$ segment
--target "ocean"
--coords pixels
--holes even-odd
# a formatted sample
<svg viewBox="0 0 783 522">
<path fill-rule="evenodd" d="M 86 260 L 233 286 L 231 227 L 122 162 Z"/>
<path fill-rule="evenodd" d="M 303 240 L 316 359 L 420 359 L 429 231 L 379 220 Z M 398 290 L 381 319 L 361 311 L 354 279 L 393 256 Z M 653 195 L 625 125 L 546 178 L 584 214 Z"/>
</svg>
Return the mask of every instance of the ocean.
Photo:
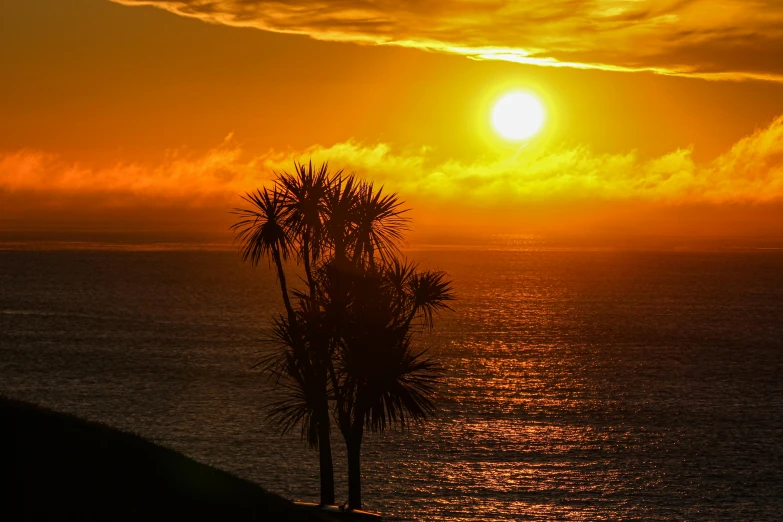
<svg viewBox="0 0 783 522">
<path fill-rule="evenodd" d="M 452 313 L 442 314 L 434 332 L 417 338 L 445 368 L 444 382 L 437 392 L 438 417 L 403 433 L 368 434 L 363 447 L 363 494 L 366 508 L 382 512 L 387 520 L 781 520 L 783 516 L 783 250 L 696 251 L 575 249 L 502 244 L 483 248 L 453 246 L 412 248 L 405 254 L 423 265 L 448 271 L 458 297 Z M 88 245 L 78 249 L 0 250 L 0 392 L 135 432 L 294 500 L 318 500 L 317 456 L 295 435 L 281 436 L 266 423 L 264 406 L 276 393 L 254 368 L 273 314 L 282 307 L 273 272 L 265 265 L 251 269 L 232 249 L 188 247 L 98 248 Z M 347 500 L 345 451 L 337 433 L 334 440 L 338 501 Z"/>
</svg>

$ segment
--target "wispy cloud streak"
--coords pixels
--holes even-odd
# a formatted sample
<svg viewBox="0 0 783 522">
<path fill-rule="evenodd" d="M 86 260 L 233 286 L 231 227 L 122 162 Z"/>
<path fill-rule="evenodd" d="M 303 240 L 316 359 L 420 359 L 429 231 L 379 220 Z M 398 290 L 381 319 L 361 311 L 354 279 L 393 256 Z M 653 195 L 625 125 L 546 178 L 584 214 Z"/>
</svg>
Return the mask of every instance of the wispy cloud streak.
<svg viewBox="0 0 783 522">
<path fill-rule="evenodd" d="M 646 71 L 719 80 L 757 79 L 783 81 L 783 4 L 778 0 L 493 0 L 486 1 L 350 0 L 327 2 L 320 0 L 294 0 L 287 2 L 258 0 L 110 0 L 125 5 L 152 5 L 180 15 L 215 23 L 286 33 L 303 34 L 322 40 L 403 46 L 463 55 L 477 60 L 502 60 L 544 66 L 588 68 L 622 71 Z"/>
</svg>

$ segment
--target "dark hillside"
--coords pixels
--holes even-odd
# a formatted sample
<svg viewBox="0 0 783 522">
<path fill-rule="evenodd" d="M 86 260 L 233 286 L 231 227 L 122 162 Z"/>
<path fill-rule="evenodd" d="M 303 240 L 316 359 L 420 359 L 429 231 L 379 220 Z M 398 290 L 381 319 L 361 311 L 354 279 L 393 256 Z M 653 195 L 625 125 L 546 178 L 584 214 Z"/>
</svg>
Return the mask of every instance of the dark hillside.
<svg viewBox="0 0 783 522">
<path fill-rule="evenodd" d="M 256 520 L 283 520 L 299 521 L 320 520 L 296 507 L 291 502 L 227 473 L 197 462 L 169 449 L 154 444 L 134 435 L 16 400 L 0 397 L 0 464 L 4 476 L 0 504 L 0 520 L 99 520 L 103 521 L 190 520 L 237 521 Z"/>
</svg>

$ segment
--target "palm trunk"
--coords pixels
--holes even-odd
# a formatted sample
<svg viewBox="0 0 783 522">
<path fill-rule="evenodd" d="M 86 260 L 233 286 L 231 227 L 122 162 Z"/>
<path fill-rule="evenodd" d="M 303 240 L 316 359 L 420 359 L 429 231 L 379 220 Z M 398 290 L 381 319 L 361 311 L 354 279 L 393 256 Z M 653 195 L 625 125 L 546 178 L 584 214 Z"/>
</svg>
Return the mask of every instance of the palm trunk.
<svg viewBox="0 0 783 522">
<path fill-rule="evenodd" d="M 328 403 L 325 402 L 319 410 L 318 428 L 319 460 L 320 476 L 320 487 L 321 491 L 320 502 L 323 505 L 335 505 L 333 465 L 330 435 L 330 429 L 328 409 Z"/>
<path fill-rule="evenodd" d="M 276 248 L 273 252 L 273 258 L 277 269 L 283 300 L 288 316 L 289 322 L 294 323 L 295 321 L 295 315 L 290 300 L 287 289 L 287 285 L 286 278 L 282 263 L 281 257 L 279 252 Z"/>
<path fill-rule="evenodd" d="M 361 496 L 361 465 L 360 456 L 363 431 L 361 424 L 358 430 L 354 428 L 350 436 L 346 437 L 346 441 L 348 462 L 348 474 L 349 496 L 348 505 L 350 509 L 361 509 L 362 505 Z"/>
<path fill-rule="evenodd" d="M 313 368 L 313 372 L 322 372 L 323 382 L 323 401 L 318 405 L 317 418 L 317 430 L 319 454 L 320 489 L 320 505 L 335 505 L 333 462 L 331 447 L 329 410 L 327 387 L 327 367 L 323 368 Z M 302 244 L 302 252 L 310 298 L 310 306 L 315 306 L 315 283 L 312 273 L 310 235 L 309 230 L 304 233 Z M 328 354 L 321 353 L 322 364 L 328 364 Z"/>
<path fill-rule="evenodd" d="M 308 285 L 310 299 L 312 305 L 315 299 L 315 285 L 312 273 L 312 266 L 311 253 L 309 231 L 304 236 L 302 246 L 304 266 Z"/>
<path fill-rule="evenodd" d="M 318 432 L 319 462 L 320 476 L 321 504 L 330 505 L 335 503 L 333 467 L 333 462 L 331 448 L 328 402 L 319 408 L 318 419 Z M 296 318 L 287 290 L 286 278 L 279 252 L 275 250 L 273 254 L 274 261 L 277 268 L 284 304 L 288 315 L 289 322 L 294 323 Z M 305 354 L 298 354 L 303 362 L 308 360 Z M 310 378 L 313 377 L 311 367 Z M 327 393 L 324 389 L 324 398 Z"/>
<path fill-rule="evenodd" d="M 374 272 L 375 270 L 374 247 L 373 249 L 372 241 L 370 241 L 368 247 L 368 265 L 371 271 Z"/>
<path fill-rule="evenodd" d="M 344 236 L 345 232 L 340 230 L 334 238 L 334 260 L 338 268 L 343 269 L 349 263 L 348 254 L 346 251 L 346 239 Z"/>
</svg>

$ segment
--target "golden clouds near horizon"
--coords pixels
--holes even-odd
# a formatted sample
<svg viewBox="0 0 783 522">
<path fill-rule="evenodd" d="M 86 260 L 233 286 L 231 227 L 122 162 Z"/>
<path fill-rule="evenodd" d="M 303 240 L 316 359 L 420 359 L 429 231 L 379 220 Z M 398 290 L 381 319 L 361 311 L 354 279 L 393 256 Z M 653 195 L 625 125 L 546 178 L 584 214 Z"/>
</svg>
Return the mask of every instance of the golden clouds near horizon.
<svg viewBox="0 0 783 522">
<path fill-rule="evenodd" d="M 25 150 L 0 154 L 0 193 L 3 202 L 0 230 L 52 230 L 67 227 L 76 230 L 169 230 L 224 233 L 230 221 L 229 209 L 238 206 L 240 193 L 269 184 L 273 170 L 292 169 L 292 160 L 329 162 L 333 169 L 343 168 L 397 193 L 411 206 L 416 233 L 478 235 L 489 228 L 499 233 L 546 233 L 566 230 L 591 234 L 603 230 L 625 231 L 630 234 L 733 234 L 778 237 L 783 223 L 783 116 L 769 126 L 742 139 L 713 161 L 697 162 L 689 149 L 679 149 L 653 159 L 643 159 L 635 152 L 603 155 L 582 147 L 548 150 L 544 147 L 517 147 L 513 153 L 470 161 L 438 160 L 427 147 L 397 149 L 385 143 L 365 144 L 350 140 L 327 147 L 315 146 L 294 153 L 273 151 L 251 156 L 231 139 L 204 154 L 180 150 L 169 154 L 163 162 L 153 164 L 123 163 L 101 168 L 64 160 L 55 154 Z"/>
<path fill-rule="evenodd" d="M 578 199 L 601 201 L 638 200 L 670 204 L 700 203 L 717 204 L 737 202 L 758 203 L 783 201 L 783 119 L 782 115 L 769 125 L 740 140 L 714 160 L 700 163 L 693 159 L 691 149 L 679 149 L 653 159 L 643 159 L 634 151 L 617 154 L 600 154 L 583 147 L 548 150 L 542 147 L 527 147 L 470 162 L 453 160 L 436 160 L 428 147 L 396 149 L 386 143 L 366 144 L 351 140 L 327 147 L 313 146 L 293 153 L 272 151 L 259 155 L 249 155 L 231 138 L 203 154 L 172 150 L 162 162 L 154 164 L 120 163 L 104 168 L 93 168 L 85 163 L 64 161 L 57 154 L 28 150 L 0 153 L 0 192 L 6 198 L 24 194 L 32 206 L 41 198 L 57 200 L 73 194 L 82 197 L 95 196 L 96 205 L 122 205 L 145 199 L 159 205 L 232 205 L 237 194 L 268 183 L 273 170 L 290 169 L 292 160 L 320 162 L 327 161 L 336 169 L 345 168 L 401 194 L 407 200 L 419 198 L 423 203 L 458 202 L 464 206 L 538 202 L 547 201 L 554 205 Z"/>
</svg>

